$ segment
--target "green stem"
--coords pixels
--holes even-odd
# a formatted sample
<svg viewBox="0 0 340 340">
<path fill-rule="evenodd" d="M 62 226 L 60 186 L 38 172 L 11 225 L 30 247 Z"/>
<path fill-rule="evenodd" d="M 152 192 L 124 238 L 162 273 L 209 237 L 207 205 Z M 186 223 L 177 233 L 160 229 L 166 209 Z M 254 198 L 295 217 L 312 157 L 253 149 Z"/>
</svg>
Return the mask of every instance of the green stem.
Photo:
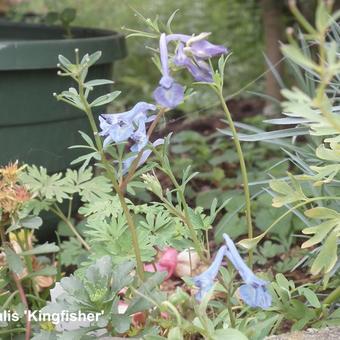
<svg viewBox="0 0 340 340">
<path fill-rule="evenodd" d="M 144 279 L 144 274 L 143 263 L 141 258 L 141 254 L 138 242 L 138 237 L 136 228 L 128 207 L 126 203 L 124 195 L 120 188 L 113 171 L 111 166 L 106 158 L 106 157 L 98 131 L 94 118 L 94 116 L 91 107 L 90 107 L 84 94 L 84 90 L 82 82 L 78 78 L 79 91 L 79 95 L 82 102 L 84 106 L 86 115 L 87 115 L 91 128 L 93 132 L 97 148 L 101 156 L 101 160 L 104 166 L 108 176 L 117 194 L 125 216 L 126 218 L 128 227 L 131 235 L 136 261 L 137 272 L 139 277 L 143 282 Z"/>
<path fill-rule="evenodd" d="M 43 307 L 46 303 L 47 302 L 43 299 L 34 295 L 30 294 L 26 294 L 26 297 L 29 298 L 30 298 L 40 303 L 42 303 Z"/>
<path fill-rule="evenodd" d="M 232 309 L 231 300 L 231 296 L 229 291 L 228 296 L 227 306 L 230 322 L 230 326 L 233 328 L 235 328 L 236 322 L 233 310 Z"/>
<path fill-rule="evenodd" d="M 246 217 L 248 229 L 248 238 L 253 238 L 253 231 L 251 211 L 251 204 L 249 187 L 248 182 L 248 178 L 246 166 L 242 149 L 234 123 L 230 112 L 223 96 L 222 87 L 220 88 L 216 88 L 215 90 L 219 98 L 224 112 L 225 112 L 228 123 L 231 130 L 235 147 L 238 155 L 242 177 L 246 209 Z M 253 263 L 253 251 L 251 248 L 249 251 L 249 266 L 252 267 Z"/>
<path fill-rule="evenodd" d="M 10 295 L 2 306 L 2 310 L 6 310 L 15 296 L 19 293 L 17 289 L 16 291 L 15 291 Z"/>
<path fill-rule="evenodd" d="M 84 247 L 85 249 L 89 251 L 91 248 L 87 243 L 82 237 L 79 233 L 75 227 L 71 222 L 64 214 L 58 206 L 55 206 L 55 208 L 51 208 L 51 211 L 59 217 L 69 228 L 75 236 Z"/>
<path fill-rule="evenodd" d="M 177 326 L 180 327 L 181 327 L 182 323 L 182 319 L 177 309 L 173 304 L 168 301 L 165 301 L 160 305 L 164 306 L 174 314 L 176 318 Z"/>
<path fill-rule="evenodd" d="M 201 243 L 198 238 L 195 230 L 191 222 L 190 216 L 189 213 L 189 208 L 186 201 L 184 193 L 182 189 L 177 180 L 172 172 L 172 170 L 167 167 L 164 163 L 164 162 L 163 158 L 159 156 L 156 151 L 156 154 L 158 157 L 164 169 L 164 171 L 169 177 L 176 189 L 179 194 L 181 202 L 183 207 L 184 215 L 180 214 L 183 221 L 187 226 L 190 234 L 190 236 L 194 244 L 195 249 L 202 261 L 206 261 L 206 259 L 204 255 L 204 250 Z"/>
<path fill-rule="evenodd" d="M 340 300 L 340 286 L 339 286 L 334 290 L 327 296 L 323 302 L 325 304 L 330 304 L 337 301 L 339 298 Z"/>
<path fill-rule="evenodd" d="M 189 208 L 186 202 L 184 194 L 179 185 L 177 187 L 182 203 L 185 217 L 187 226 L 190 233 L 191 238 L 194 244 L 195 249 L 201 259 L 201 260 L 205 261 L 204 250 L 201 243 L 198 238 L 195 230 L 191 222 L 190 216 L 189 213 Z"/>
</svg>

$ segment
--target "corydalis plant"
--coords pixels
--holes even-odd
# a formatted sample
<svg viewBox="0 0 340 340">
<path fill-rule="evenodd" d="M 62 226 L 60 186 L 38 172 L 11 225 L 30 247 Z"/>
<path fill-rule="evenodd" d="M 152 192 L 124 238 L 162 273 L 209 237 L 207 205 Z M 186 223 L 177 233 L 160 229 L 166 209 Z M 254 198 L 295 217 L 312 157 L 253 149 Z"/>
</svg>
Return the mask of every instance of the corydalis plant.
<svg viewBox="0 0 340 340">
<path fill-rule="evenodd" d="M 168 34 L 162 33 L 160 37 L 160 55 L 162 76 L 159 85 L 153 93 L 153 97 L 160 106 L 168 108 L 173 108 L 180 104 L 184 97 L 184 88 L 176 82 L 170 74 L 171 64 L 176 67 L 183 68 L 190 72 L 191 74 L 198 83 L 207 84 L 212 88 L 217 95 L 224 111 L 229 125 L 232 132 L 233 140 L 239 159 L 242 176 L 246 210 L 246 217 L 248 228 L 248 238 L 253 237 L 250 194 L 248 183 L 248 178 L 246 166 L 242 149 L 232 117 L 224 98 L 223 92 L 224 80 L 224 70 L 227 59 L 224 57 L 229 53 L 228 49 L 220 45 L 215 45 L 206 40 L 210 33 L 202 33 L 198 35 L 172 34 Z M 169 56 L 168 49 L 168 44 L 172 42 L 176 43 L 174 57 Z M 218 69 L 214 72 L 212 65 L 211 58 L 221 56 L 218 65 Z M 249 252 L 249 262 L 252 266 L 252 249 Z"/>
</svg>

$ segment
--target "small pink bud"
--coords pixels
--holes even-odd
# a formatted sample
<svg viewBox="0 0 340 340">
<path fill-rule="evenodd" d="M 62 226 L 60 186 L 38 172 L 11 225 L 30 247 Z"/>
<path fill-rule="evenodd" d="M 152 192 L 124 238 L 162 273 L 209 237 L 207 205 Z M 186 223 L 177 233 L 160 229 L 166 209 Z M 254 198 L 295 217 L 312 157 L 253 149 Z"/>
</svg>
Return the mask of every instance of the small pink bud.
<svg viewBox="0 0 340 340">
<path fill-rule="evenodd" d="M 156 270 L 160 272 L 166 271 L 168 274 L 165 279 L 166 280 L 170 278 L 173 275 L 177 265 L 177 257 L 178 253 L 176 249 L 170 247 L 166 248 L 165 248 L 161 255 L 159 259 L 155 264 L 155 266 L 152 264 L 148 264 L 144 265 L 144 270 L 150 272 L 154 272 L 156 266 Z"/>
</svg>

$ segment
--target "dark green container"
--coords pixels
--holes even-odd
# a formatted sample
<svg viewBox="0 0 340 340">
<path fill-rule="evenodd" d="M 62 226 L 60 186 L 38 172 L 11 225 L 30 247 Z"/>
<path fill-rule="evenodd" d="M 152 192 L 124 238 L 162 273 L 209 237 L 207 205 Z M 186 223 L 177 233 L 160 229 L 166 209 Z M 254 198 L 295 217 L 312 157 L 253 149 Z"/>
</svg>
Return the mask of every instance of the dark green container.
<svg viewBox="0 0 340 340">
<path fill-rule="evenodd" d="M 112 67 L 114 61 L 123 58 L 126 54 L 125 41 L 123 36 L 111 31 L 95 29 L 77 28 L 72 29 L 73 39 L 64 39 L 64 32 L 62 28 L 42 25 L 14 23 L 0 21 L 0 165 L 17 160 L 22 163 L 41 165 L 47 168 L 51 172 L 63 170 L 68 167 L 70 162 L 79 155 L 79 150 L 68 150 L 69 146 L 82 143 L 78 130 L 90 133 L 88 122 L 83 112 L 64 103 L 57 101 L 53 96 L 54 92 L 58 93 L 75 85 L 70 79 L 58 76 L 57 71 L 58 56 L 60 53 L 72 61 L 76 58 L 74 51 L 78 47 L 80 56 L 97 51 L 102 51 L 102 58 L 91 68 L 87 79 L 112 79 Z M 96 87 L 97 92 L 93 91 L 93 98 L 108 92 L 111 88 L 107 87 Z M 104 112 L 106 107 L 101 107 L 100 112 Z"/>
</svg>

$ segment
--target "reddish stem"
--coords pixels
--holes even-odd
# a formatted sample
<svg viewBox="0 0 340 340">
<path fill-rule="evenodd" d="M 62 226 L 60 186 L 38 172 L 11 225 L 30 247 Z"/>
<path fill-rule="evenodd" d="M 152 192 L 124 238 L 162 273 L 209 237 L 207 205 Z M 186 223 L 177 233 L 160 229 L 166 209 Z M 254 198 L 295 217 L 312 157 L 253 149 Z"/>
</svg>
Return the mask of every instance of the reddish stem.
<svg viewBox="0 0 340 340">
<path fill-rule="evenodd" d="M 12 276 L 15 283 L 17 287 L 19 294 L 21 302 L 22 302 L 26 309 L 26 331 L 25 340 L 30 340 L 31 330 L 31 323 L 29 319 L 28 308 L 28 304 L 26 296 L 20 280 L 16 274 L 12 272 Z"/>
</svg>

